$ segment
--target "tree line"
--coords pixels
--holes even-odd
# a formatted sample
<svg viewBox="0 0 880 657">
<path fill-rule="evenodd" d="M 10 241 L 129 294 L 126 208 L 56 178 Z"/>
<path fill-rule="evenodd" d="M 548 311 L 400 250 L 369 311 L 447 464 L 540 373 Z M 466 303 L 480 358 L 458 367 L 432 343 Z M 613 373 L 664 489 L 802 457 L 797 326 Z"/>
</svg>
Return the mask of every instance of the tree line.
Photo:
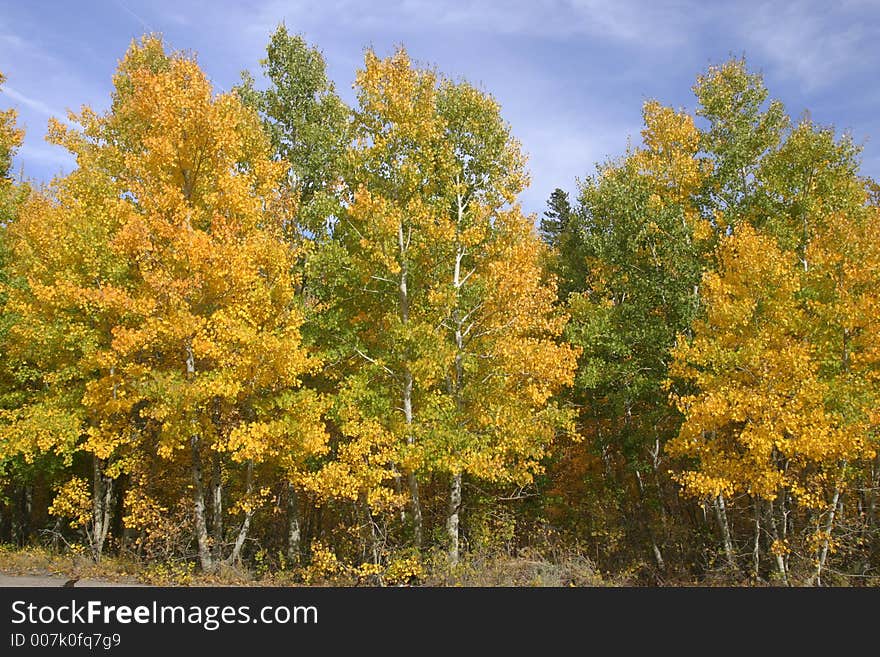
<svg viewBox="0 0 880 657">
<path fill-rule="evenodd" d="M 794 122 L 743 60 L 732 59 L 697 77 L 694 115 L 651 101 L 644 103 L 642 141 L 580 181 L 576 199 L 557 188 L 537 226 L 516 201 L 529 182 L 524 154 L 491 94 L 412 61 L 402 47 L 385 59 L 368 50 L 355 80 L 356 104 L 347 107 L 328 78 L 321 52 L 282 26 L 272 34 L 261 67 L 262 84 L 248 72 L 231 92 L 217 93 L 192 54 L 170 50 L 155 34 L 133 43 L 117 68 L 109 108 L 50 121 L 47 139 L 75 156 L 74 171 L 42 186 L 11 178 L 11 158 L 23 139 L 12 109 L 0 114 L 0 540 L 17 545 L 49 541 L 99 560 L 108 552 L 152 563 L 184 559 L 209 574 L 241 565 L 296 572 L 344 568 L 369 582 L 423 580 L 427 568 L 534 555 L 553 563 L 577 554 L 610 576 L 643 583 L 705 581 L 816 584 L 877 582 L 880 551 L 877 500 L 880 489 L 880 186 L 860 172 L 860 149 L 851 138 L 804 117 Z"/>
</svg>

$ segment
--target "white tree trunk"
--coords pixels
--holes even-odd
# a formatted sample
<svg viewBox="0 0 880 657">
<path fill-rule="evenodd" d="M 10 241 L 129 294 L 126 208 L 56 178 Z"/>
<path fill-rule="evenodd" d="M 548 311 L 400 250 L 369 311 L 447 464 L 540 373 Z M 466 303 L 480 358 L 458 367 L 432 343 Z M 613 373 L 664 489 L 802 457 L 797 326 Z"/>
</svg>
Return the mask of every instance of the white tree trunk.
<svg viewBox="0 0 880 657">
<path fill-rule="evenodd" d="M 233 548 L 226 562 L 228 565 L 239 563 L 242 549 L 248 533 L 250 524 L 255 511 L 255 504 L 249 504 L 235 541 Z M 250 497 L 253 491 L 253 473 L 254 465 L 253 460 L 247 460 L 246 481 L 246 497 Z"/>
<path fill-rule="evenodd" d="M 460 556 L 459 531 L 459 515 L 461 503 L 462 483 L 462 475 L 460 472 L 452 475 L 450 491 L 449 505 L 447 523 L 447 531 L 449 543 L 448 556 L 450 563 L 454 564 L 458 563 Z"/>
<path fill-rule="evenodd" d="M 651 545 L 652 553 L 659 570 L 665 571 L 665 563 L 659 546 L 657 543 L 651 522 L 650 513 L 646 503 L 645 493 L 645 489 L 640 471 L 636 468 L 635 473 L 639 495 L 639 504 L 643 518 L 644 523 Z"/>
<path fill-rule="evenodd" d="M 767 514 L 773 542 L 775 543 L 780 541 L 780 537 L 774 513 L 773 502 L 769 501 L 767 509 Z M 787 566 L 783 555 L 777 550 L 774 555 L 777 571 L 784 585 L 788 586 Z"/>
<path fill-rule="evenodd" d="M 204 487 L 201 457 L 201 441 L 199 435 L 192 435 L 191 440 L 191 465 L 193 484 L 193 504 L 195 528 L 200 566 L 203 571 L 211 573 L 214 569 L 214 563 L 211 553 L 206 521 Z"/>
<path fill-rule="evenodd" d="M 213 458 L 212 466 L 211 489 L 212 507 L 211 512 L 212 528 L 212 539 L 213 555 L 215 560 L 220 560 L 222 556 L 224 532 L 223 531 L 222 472 L 219 455 L 215 454 Z"/>
<path fill-rule="evenodd" d="M 399 283 L 399 309 L 401 321 L 404 325 L 408 324 L 409 316 L 408 265 L 406 252 L 408 247 L 404 233 L 404 226 L 401 222 L 398 226 L 398 244 L 400 253 L 401 267 Z M 407 479 L 411 497 L 414 543 L 417 548 L 421 548 L 423 539 L 423 523 L 419 492 L 418 482 L 415 472 L 407 472 Z M 407 364 L 403 373 L 402 402 L 406 431 L 406 442 L 410 447 L 415 443 L 412 431 L 413 417 L 412 399 L 414 382 L 412 373 Z"/>
<path fill-rule="evenodd" d="M 295 488 L 293 484 L 288 481 L 287 488 L 288 539 L 287 552 L 287 557 L 288 563 L 292 566 L 296 566 L 300 564 L 301 558 L 301 531 L 298 501 Z"/>
<path fill-rule="evenodd" d="M 104 546 L 111 522 L 112 514 L 113 478 L 106 476 L 101 460 L 93 456 L 93 484 L 92 507 L 92 524 L 90 540 L 90 547 L 93 559 L 97 562 L 101 560 Z"/>
<path fill-rule="evenodd" d="M 760 515 L 760 498 L 755 497 L 753 500 L 754 512 L 754 533 L 752 567 L 755 579 L 759 579 L 760 575 L 760 534 L 761 530 Z"/>
<path fill-rule="evenodd" d="M 733 546 L 727 517 L 726 510 L 726 506 L 723 494 L 719 493 L 715 500 L 715 507 L 716 517 L 722 537 L 722 543 L 727 564 L 730 568 L 735 569 L 736 564 Z"/>
<path fill-rule="evenodd" d="M 833 530 L 838 504 L 840 499 L 841 485 L 839 482 L 835 487 L 824 530 L 824 534 L 817 561 L 816 569 L 812 578 L 812 583 L 816 586 L 821 586 L 821 577 L 829 551 L 831 539 L 831 534 Z"/>
<path fill-rule="evenodd" d="M 198 548 L 198 553 L 201 569 L 206 572 L 211 572 L 215 569 L 211 553 L 206 521 L 204 485 L 201 455 L 201 439 L 197 430 L 197 423 L 194 418 L 191 423 L 193 428 L 193 432 L 190 439 L 191 447 L 191 470 L 193 482 L 193 506 L 195 530 Z M 186 349 L 187 356 L 186 363 L 186 369 L 187 375 L 190 380 L 195 376 L 195 365 L 194 356 L 191 345 L 187 344 Z"/>
<path fill-rule="evenodd" d="M 457 196 L 456 238 L 456 248 L 452 280 L 455 297 L 455 303 L 452 314 L 455 341 L 454 378 L 452 393 L 454 396 L 458 417 L 462 411 L 462 393 L 464 385 L 464 349 L 463 312 L 461 306 L 461 289 L 464 283 L 462 278 L 461 267 L 465 251 L 459 240 L 464 219 L 464 205 L 460 192 Z M 451 564 L 458 563 L 460 556 L 460 513 L 462 493 L 462 471 L 458 470 L 452 474 L 446 527 L 448 539 L 448 557 Z"/>
</svg>

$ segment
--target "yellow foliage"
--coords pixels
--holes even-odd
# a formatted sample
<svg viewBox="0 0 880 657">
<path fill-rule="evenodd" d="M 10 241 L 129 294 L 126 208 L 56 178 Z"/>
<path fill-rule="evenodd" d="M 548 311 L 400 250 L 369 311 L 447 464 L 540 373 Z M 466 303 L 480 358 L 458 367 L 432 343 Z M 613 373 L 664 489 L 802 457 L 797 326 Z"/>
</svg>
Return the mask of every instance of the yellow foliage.
<svg viewBox="0 0 880 657">
<path fill-rule="evenodd" d="M 678 112 L 653 100 L 645 103 L 643 109 L 644 128 L 642 132 L 644 148 L 636 150 L 630 159 L 640 172 L 654 184 L 658 200 L 678 203 L 687 209 L 691 195 L 697 192 L 711 171 L 711 161 L 697 157 L 700 147 L 700 133 L 694 124 L 693 119 L 686 111 Z"/>
<path fill-rule="evenodd" d="M 706 317 L 696 323 L 690 342 L 681 335 L 669 373 L 695 392 L 672 395 L 685 419 L 678 436 L 666 446 L 670 454 L 695 460 L 697 467 L 674 475 L 686 491 L 703 499 L 743 492 L 771 501 L 787 490 L 804 508 L 821 509 L 826 505 L 827 493 L 838 481 L 841 464 L 870 456 L 863 428 L 848 422 L 830 403 L 833 391 L 823 377 L 815 344 L 810 342 L 815 320 L 801 302 L 804 288 L 796 256 L 781 250 L 774 241 L 744 222 L 718 246 L 718 270 L 707 274 L 702 283 Z"/>
<path fill-rule="evenodd" d="M 302 570 L 303 579 L 306 584 L 321 582 L 330 579 L 339 574 L 343 571 L 343 567 L 332 550 L 319 541 L 314 541 L 311 546 L 311 561 L 308 567 Z"/>
<path fill-rule="evenodd" d="M 68 519 L 73 527 L 84 527 L 91 521 L 91 498 L 90 487 L 87 481 L 80 477 L 73 477 L 58 488 L 52 504 L 49 508 L 49 514 L 62 518 Z"/>
<path fill-rule="evenodd" d="M 425 574 L 424 566 L 418 556 L 412 555 L 391 560 L 386 567 L 384 574 L 384 581 L 389 584 L 407 584 L 424 578 Z"/>
<path fill-rule="evenodd" d="M 190 494 L 182 489 L 161 491 L 162 469 L 188 463 L 194 438 L 204 458 L 219 457 L 230 470 L 239 463 L 254 462 L 268 466 L 255 471 L 261 476 L 288 477 L 306 459 L 327 452 L 323 398 L 301 390 L 303 377 L 316 372 L 322 364 L 300 339 L 305 310 L 297 297 L 299 246 L 285 239 L 285 226 L 294 210 L 279 191 L 289 165 L 277 160 L 258 116 L 233 93 L 217 94 L 192 56 L 166 52 L 160 38 L 149 36 L 130 47 L 116 74 L 111 108 L 101 115 L 85 107 L 66 124 L 52 121 L 48 138 L 76 155 L 77 169 L 55 182 L 51 198 L 34 194 L 9 230 L 15 273 L 28 281 L 10 291 L 7 310 L 21 318 L 10 332 L 14 348 L 47 375 L 44 402 L 6 413 L 0 429 L 0 449 L 32 459 L 37 452 L 55 451 L 68 457 L 78 449 L 107 462 L 108 477 L 133 468 L 145 489 L 143 495 L 129 496 L 126 514 L 133 527 L 159 526 L 161 507 L 151 495 Z M 227 509 L 252 510 L 257 498 L 228 500 Z M 168 465 L 144 466 L 157 457 Z M 67 495 L 54 505 L 63 510 Z"/>
</svg>

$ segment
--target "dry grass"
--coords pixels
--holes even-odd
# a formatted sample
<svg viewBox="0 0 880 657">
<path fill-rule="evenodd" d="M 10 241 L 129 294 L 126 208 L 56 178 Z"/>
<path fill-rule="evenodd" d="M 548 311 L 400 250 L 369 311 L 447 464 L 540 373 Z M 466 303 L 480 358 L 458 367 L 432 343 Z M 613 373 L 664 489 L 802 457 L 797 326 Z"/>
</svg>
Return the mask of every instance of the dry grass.
<svg viewBox="0 0 880 657">
<path fill-rule="evenodd" d="M 75 551 L 56 552 L 41 546 L 19 548 L 0 544 L 0 572 L 10 575 L 33 575 L 44 576 L 55 575 L 67 578 L 91 579 L 130 584 L 135 583 L 162 586 L 205 586 L 252 585 L 256 583 L 248 571 L 236 568 L 222 567 L 217 573 L 209 575 L 196 572 L 194 564 L 185 561 L 151 564 L 143 564 L 129 558 L 105 556 L 98 564 L 86 555 Z"/>
<path fill-rule="evenodd" d="M 145 564 L 119 557 L 105 557 L 99 564 L 75 551 L 55 552 L 43 547 L 14 548 L 0 545 L 0 572 L 12 575 L 53 575 L 122 583 L 138 583 L 161 586 L 301 586 L 305 585 L 356 586 L 375 585 L 376 580 L 340 573 L 333 577 L 308 577 L 308 569 L 265 572 L 259 578 L 245 568 L 222 566 L 216 574 L 199 573 L 192 561 Z M 598 573 L 591 562 L 584 555 L 570 554 L 550 559 L 540 554 L 525 553 L 515 557 L 497 553 L 469 555 L 456 565 L 448 564 L 445 553 L 438 551 L 424 556 L 422 577 L 406 581 L 409 585 L 436 587 L 536 587 L 611 586 L 626 585 L 623 581 L 612 580 Z M 386 584 L 399 585 L 405 582 L 391 580 Z"/>
<path fill-rule="evenodd" d="M 111 557 L 104 558 L 99 564 L 83 554 L 69 551 L 64 553 L 54 552 L 46 548 L 37 546 L 22 548 L 0 545 L 0 571 L 12 575 L 58 575 L 70 578 L 77 577 L 123 582 L 132 582 L 137 580 L 140 567 L 131 562 Z"/>
</svg>

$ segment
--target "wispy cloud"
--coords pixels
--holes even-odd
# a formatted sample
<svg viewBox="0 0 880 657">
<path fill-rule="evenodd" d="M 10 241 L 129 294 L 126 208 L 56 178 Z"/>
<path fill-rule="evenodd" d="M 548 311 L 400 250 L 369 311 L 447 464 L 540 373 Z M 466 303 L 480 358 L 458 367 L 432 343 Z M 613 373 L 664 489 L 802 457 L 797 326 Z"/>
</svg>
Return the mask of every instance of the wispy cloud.
<svg viewBox="0 0 880 657">
<path fill-rule="evenodd" d="M 880 26 L 876 20 L 865 20 L 865 13 L 872 8 L 866 3 L 853 2 L 835 3 L 817 2 L 787 3 L 765 2 L 755 8 L 741 24 L 743 39 L 753 48 L 764 55 L 785 77 L 795 77 L 810 91 L 815 91 L 833 84 L 842 78 L 870 71 L 875 73 L 880 62 L 877 43 L 880 38 Z"/>
<path fill-rule="evenodd" d="M 31 110 L 47 117 L 54 117 L 66 121 L 66 112 L 51 107 L 43 101 L 28 96 L 18 91 L 14 88 L 10 86 L 3 86 L 2 93 L 8 96 L 15 102 L 30 108 Z"/>
<path fill-rule="evenodd" d="M 0 33 L 0 53 L 8 53 L 18 59 L 37 60 L 45 65 L 56 66 L 60 63 L 58 59 L 44 47 L 35 41 L 23 38 L 20 35 L 4 32 Z"/>
<path fill-rule="evenodd" d="M 146 32 L 152 32 L 155 30 L 141 16 L 128 7 L 129 6 L 120 0 L 113 0 L 114 4 L 139 23 L 142 29 Z"/>
<path fill-rule="evenodd" d="M 75 164 L 75 159 L 69 152 L 60 147 L 44 144 L 26 143 L 21 148 L 18 153 L 23 165 L 24 173 L 27 175 L 32 165 L 39 165 L 40 170 L 47 168 L 54 169 L 56 173 L 72 169 Z"/>
<path fill-rule="evenodd" d="M 531 0 L 520 2 L 489 0 L 478 2 L 456 2 L 437 0 L 395 0 L 379 3 L 350 0 L 325 0 L 317 9 L 315 3 L 274 1 L 262 5 L 253 14 L 250 26 L 265 34 L 283 16 L 300 28 L 316 27 L 326 22 L 334 24 L 340 29 L 368 32 L 396 30 L 416 30 L 461 32 L 562 39 L 580 36 L 637 44 L 642 47 L 676 45 L 687 39 L 694 23 L 705 14 L 702 3 L 684 0 L 648 3 L 631 0 Z"/>
</svg>

